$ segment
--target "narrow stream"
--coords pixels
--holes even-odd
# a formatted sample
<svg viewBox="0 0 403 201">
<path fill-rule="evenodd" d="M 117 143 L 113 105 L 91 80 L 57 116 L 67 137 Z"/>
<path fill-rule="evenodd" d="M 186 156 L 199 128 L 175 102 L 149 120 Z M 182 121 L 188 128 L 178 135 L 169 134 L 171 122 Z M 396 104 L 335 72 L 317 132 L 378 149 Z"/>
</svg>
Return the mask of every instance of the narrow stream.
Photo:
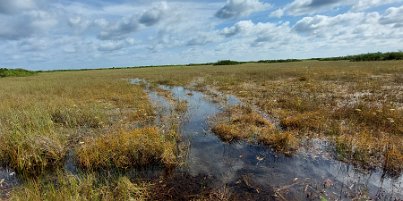
<svg viewBox="0 0 403 201">
<path fill-rule="evenodd" d="M 209 118 L 213 117 L 224 110 L 219 104 L 209 101 L 203 93 L 189 90 L 182 87 L 159 86 L 163 89 L 171 91 L 175 99 L 188 102 L 188 108 L 181 124 L 181 134 L 184 141 L 190 143 L 188 157 L 185 165 L 176 171 L 184 171 L 192 176 L 205 175 L 214 178 L 213 182 L 216 187 L 227 186 L 231 191 L 239 194 L 268 192 L 276 193 L 276 197 L 258 197 L 262 200 L 276 199 L 281 200 L 320 200 L 325 197 L 331 200 L 350 200 L 359 196 L 368 195 L 368 199 L 379 200 L 403 200 L 403 176 L 396 178 L 385 177 L 380 170 L 368 172 L 357 170 L 351 165 L 331 159 L 319 157 L 312 157 L 308 154 L 304 153 L 297 154 L 292 157 L 287 157 L 276 153 L 266 146 L 241 142 L 231 144 L 223 142 L 211 132 L 209 125 Z M 149 95 L 151 101 L 169 110 L 169 102 L 163 97 L 151 91 Z M 227 104 L 240 104 L 239 100 L 234 97 L 229 97 Z"/>
</svg>

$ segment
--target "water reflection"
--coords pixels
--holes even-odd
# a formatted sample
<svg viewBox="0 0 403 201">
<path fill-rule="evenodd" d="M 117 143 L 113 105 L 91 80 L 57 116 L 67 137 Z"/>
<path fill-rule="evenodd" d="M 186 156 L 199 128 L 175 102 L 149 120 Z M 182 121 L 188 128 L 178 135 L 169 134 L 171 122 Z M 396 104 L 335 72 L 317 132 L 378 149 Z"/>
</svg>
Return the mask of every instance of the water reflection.
<svg viewBox="0 0 403 201">
<path fill-rule="evenodd" d="M 300 200 L 320 198 L 320 196 L 341 200 L 348 200 L 367 193 L 371 199 L 391 200 L 398 199 L 403 199 L 403 177 L 393 178 L 384 177 L 381 171 L 376 170 L 367 172 L 356 169 L 352 166 L 326 157 L 320 157 L 304 153 L 299 153 L 292 157 L 286 157 L 280 154 L 276 154 L 272 150 L 265 146 L 240 142 L 230 144 L 222 142 L 210 130 L 208 120 L 222 111 L 221 105 L 208 100 L 204 93 L 188 90 L 182 87 L 159 86 L 163 89 L 171 91 L 175 99 L 188 102 L 188 109 L 185 117 L 181 124 L 181 133 L 184 141 L 191 143 L 185 167 L 180 170 L 195 176 L 202 174 L 213 177 L 216 186 L 235 184 L 231 188 L 241 191 L 246 189 L 236 188 L 236 184 L 245 183 L 246 177 L 249 185 L 277 189 L 280 196 L 286 199 L 296 199 Z M 150 92 L 149 97 L 154 102 L 158 102 L 164 107 L 169 107 L 168 101 L 155 93 Z M 232 95 L 228 100 L 228 104 L 232 105 L 242 103 Z"/>
</svg>

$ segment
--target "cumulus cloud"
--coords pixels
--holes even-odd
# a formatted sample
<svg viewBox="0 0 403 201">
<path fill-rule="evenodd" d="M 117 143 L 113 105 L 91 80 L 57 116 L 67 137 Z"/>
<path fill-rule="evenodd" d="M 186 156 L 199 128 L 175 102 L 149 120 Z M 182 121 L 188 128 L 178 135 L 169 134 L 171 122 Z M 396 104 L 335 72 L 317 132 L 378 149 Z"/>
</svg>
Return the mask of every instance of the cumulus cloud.
<svg viewBox="0 0 403 201">
<path fill-rule="evenodd" d="M 99 45 L 97 49 L 100 51 L 112 51 L 122 49 L 125 45 L 126 44 L 122 41 L 107 41 L 103 42 Z"/>
<path fill-rule="evenodd" d="M 298 21 L 293 27 L 294 31 L 308 39 L 315 41 L 323 41 L 323 46 L 331 46 L 340 47 L 344 46 L 357 48 L 358 47 L 368 47 L 366 48 L 377 47 L 373 44 L 385 45 L 387 41 L 401 41 L 402 33 L 402 29 L 397 27 L 390 28 L 380 22 L 386 17 L 376 12 L 367 13 L 363 12 L 354 13 L 353 11 L 348 13 L 345 13 L 334 16 L 330 16 L 318 15 L 310 17 L 305 17 Z"/>
<path fill-rule="evenodd" d="M 285 11 L 283 10 L 285 9 L 278 9 L 270 13 L 271 18 L 272 17 L 281 18 L 283 16 Z"/>
<path fill-rule="evenodd" d="M 92 23 L 91 21 L 80 16 L 73 16 L 68 19 L 68 24 L 73 28 L 80 30 L 84 30 L 88 28 Z"/>
<path fill-rule="evenodd" d="M 105 19 L 98 19 L 94 20 L 94 24 L 99 26 L 103 30 L 99 33 L 98 38 L 102 40 L 122 40 L 130 34 L 135 32 L 139 29 L 141 24 L 142 24 L 148 27 L 154 25 L 163 20 L 165 15 L 167 14 L 168 8 L 168 4 L 165 2 L 161 2 L 155 5 L 150 9 L 146 10 L 141 16 L 133 15 L 129 17 L 124 17 L 116 21 L 109 21 Z M 71 19 L 69 23 L 80 26 L 84 26 L 89 23 L 80 19 Z"/>
<path fill-rule="evenodd" d="M 402 26 L 403 26 L 403 6 L 399 7 L 392 7 L 387 9 L 384 16 L 380 19 L 380 23 L 385 24 L 391 24 L 397 26 L 397 27 Z"/>
<path fill-rule="evenodd" d="M 112 40 L 121 39 L 125 37 L 129 34 L 134 32 L 138 29 L 139 25 L 137 18 L 134 16 L 130 17 L 127 17 L 123 18 L 116 22 L 109 22 L 105 20 L 100 21 L 101 25 L 103 29 L 98 36 L 99 39 L 104 40 Z"/>
<path fill-rule="evenodd" d="M 44 11 L 30 11 L 18 16 L 0 16 L 0 27 L 2 27 L 0 30 L 0 39 L 12 40 L 16 40 L 34 35 L 34 34 L 43 32 L 57 24 L 57 20 L 50 14 Z"/>
<path fill-rule="evenodd" d="M 252 21 L 248 20 L 244 20 L 237 23 L 233 26 L 231 27 L 227 27 L 223 29 L 221 33 L 225 36 L 228 37 L 230 37 L 236 35 L 240 33 L 244 33 L 249 31 L 253 29 L 254 28 L 254 24 Z"/>
<path fill-rule="evenodd" d="M 270 5 L 266 3 L 263 3 L 258 0 L 227 0 L 226 4 L 221 9 L 216 12 L 215 16 L 219 18 L 225 19 L 235 17 L 248 15 L 254 12 L 257 12 L 265 9 L 269 7 Z"/>
<path fill-rule="evenodd" d="M 277 7 L 272 11 L 268 0 L 245 0 L 209 1 L 184 0 L 172 1 L 128 1 L 60 0 L 56 1 L 44 0 L 2 0 L 0 7 L 0 65 L 47 67 L 54 68 L 62 64 L 66 67 L 85 67 L 141 65 L 195 62 L 208 62 L 221 59 L 249 60 L 274 58 L 312 57 L 359 53 L 373 51 L 392 51 L 400 49 L 403 42 L 403 4 L 398 0 L 358 0 L 354 1 L 340 0 L 287 0 L 284 5 Z M 254 15 L 250 14 L 265 11 Z"/>
<path fill-rule="evenodd" d="M 162 20 L 168 10 L 168 6 L 166 2 L 161 2 L 153 8 L 143 13 L 139 20 L 140 23 L 143 24 L 147 26 L 151 26 L 157 23 Z"/>
<path fill-rule="evenodd" d="M 26 10 L 30 10 L 36 7 L 36 5 L 35 0 L 2 0 L 0 4 L 0 13 L 5 14 L 15 14 L 21 11 Z"/>
<path fill-rule="evenodd" d="M 272 12 L 270 16 L 275 17 L 281 17 L 285 15 L 299 16 L 316 14 L 320 13 L 324 13 L 330 10 L 339 8 L 342 6 L 347 6 L 351 9 L 355 11 L 360 11 L 379 6 L 394 3 L 399 2 L 399 0 L 359 0 L 355 1 L 343 0 L 294 0 L 282 8 L 279 8 Z"/>
<path fill-rule="evenodd" d="M 288 22 L 280 24 L 276 24 L 268 22 L 264 23 L 260 22 L 258 23 L 254 23 L 250 20 L 246 21 L 241 21 L 231 27 L 223 29 L 223 34 L 228 37 L 232 37 L 237 35 L 244 38 L 249 38 L 250 45 L 257 45 L 261 43 L 287 43 L 292 41 L 298 38 L 296 34 L 292 32 Z"/>
<path fill-rule="evenodd" d="M 22 38 L 24 38 L 30 36 L 33 32 L 33 31 L 30 25 L 27 26 L 25 21 L 23 20 L 17 19 L 19 20 L 13 20 L 13 22 L 0 20 L 0 27 L 2 27 L 0 30 L 0 39 L 11 40 L 16 40 Z M 24 30 L 25 31 L 20 31 L 20 30 Z"/>
<path fill-rule="evenodd" d="M 359 0 L 353 5 L 353 9 L 356 10 L 363 10 L 377 6 L 399 2 L 401 0 Z"/>
<path fill-rule="evenodd" d="M 347 13 L 332 17 L 328 16 L 321 15 L 317 15 L 312 17 L 305 17 L 298 21 L 294 26 L 294 30 L 300 33 L 307 33 L 311 34 L 326 33 L 326 32 L 331 33 L 330 28 L 335 30 L 339 30 L 343 29 L 343 25 L 345 27 L 351 28 L 349 25 L 362 23 L 366 16 L 364 13 Z"/>
<path fill-rule="evenodd" d="M 344 0 L 295 0 L 289 4 L 285 7 L 285 11 L 289 14 L 298 16 L 303 15 L 316 13 L 328 10 L 344 4 L 350 1 Z"/>
<path fill-rule="evenodd" d="M 134 39 L 131 38 L 127 38 L 123 40 L 113 40 L 101 41 L 97 46 L 97 50 L 100 51 L 105 52 L 109 52 L 122 49 L 130 46 L 135 44 L 135 43 Z"/>
<path fill-rule="evenodd" d="M 206 32 L 204 33 L 200 33 L 196 35 L 196 36 L 192 38 L 188 41 L 187 41 L 186 45 L 189 46 L 193 46 L 206 45 L 206 44 L 220 41 L 220 38 L 216 32 Z"/>
</svg>

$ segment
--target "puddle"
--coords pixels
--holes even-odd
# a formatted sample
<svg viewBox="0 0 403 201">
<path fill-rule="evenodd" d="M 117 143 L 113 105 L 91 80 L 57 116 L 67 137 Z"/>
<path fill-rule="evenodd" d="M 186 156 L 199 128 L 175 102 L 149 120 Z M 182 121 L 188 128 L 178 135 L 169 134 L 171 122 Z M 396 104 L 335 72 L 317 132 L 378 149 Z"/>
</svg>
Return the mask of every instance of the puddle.
<svg viewBox="0 0 403 201">
<path fill-rule="evenodd" d="M 240 194 L 250 193 L 251 189 L 257 194 L 266 188 L 276 192 L 276 199 L 284 200 L 320 200 L 322 196 L 332 200 L 350 200 L 354 198 L 360 198 L 378 200 L 403 200 L 403 176 L 396 178 L 390 178 L 383 175 L 381 171 L 364 172 L 356 169 L 351 165 L 328 158 L 313 156 L 303 153 L 288 157 L 275 153 L 266 146 L 241 142 L 230 144 L 223 142 L 210 131 L 208 120 L 223 111 L 222 106 L 207 99 L 205 94 L 180 87 L 160 86 L 162 89 L 171 91 L 174 98 L 188 103 L 188 108 L 181 124 L 181 133 L 183 141 L 190 143 L 188 156 L 184 166 L 180 167 L 177 171 L 195 176 L 204 175 L 214 178 L 211 182 L 217 187 L 228 186 L 229 190 Z M 169 111 L 172 107 L 166 99 L 156 93 L 149 91 L 150 100 Z M 227 104 L 240 104 L 239 100 L 232 96 Z M 131 83 L 143 83 L 140 79 Z M 246 184 L 247 187 L 239 187 Z M 274 199 L 266 197 L 266 199 Z"/>
</svg>

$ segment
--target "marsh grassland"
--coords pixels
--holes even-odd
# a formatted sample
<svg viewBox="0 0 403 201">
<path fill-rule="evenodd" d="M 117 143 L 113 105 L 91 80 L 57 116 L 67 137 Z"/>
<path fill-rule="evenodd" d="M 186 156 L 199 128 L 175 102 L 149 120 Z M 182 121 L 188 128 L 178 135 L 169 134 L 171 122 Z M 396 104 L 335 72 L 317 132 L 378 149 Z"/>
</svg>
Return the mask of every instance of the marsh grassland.
<svg viewBox="0 0 403 201">
<path fill-rule="evenodd" d="M 341 160 L 355 164 L 364 168 L 373 168 L 380 167 L 391 174 L 399 174 L 403 169 L 403 71 L 403 63 L 399 61 L 368 62 L 330 61 L 305 61 L 301 62 L 263 64 L 253 63 L 237 65 L 217 66 L 178 67 L 162 69 L 152 69 L 156 72 L 164 70 L 164 77 L 155 73 L 143 71 L 143 77 L 159 83 L 175 85 L 187 85 L 192 88 L 208 92 L 213 89 L 240 97 L 242 101 L 261 110 L 278 120 L 281 130 L 269 132 L 265 128 L 265 134 L 258 135 L 259 141 L 267 142 L 279 150 L 292 150 L 302 144 L 303 139 L 310 138 L 324 138 L 333 143 L 335 157 Z M 240 128 L 244 131 L 245 126 L 239 126 L 241 121 L 227 119 L 216 126 L 217 134 L 229 140 L 239 138 L 247 139 L 260 132 L 238 132 Z M 254 116 L 249 110 L 244 110 L 244 114 L 240 114 L 235 108 L 225 111 L 235 118 L 248 121 L 250 126 L 256 127 Z M 278 136 L 278 132 L 286 134 Z"/>
<path fill-rule="evenodd" d="M 389 176 L 399 176 L 403 169 L 403 61 L 360 62 L 338 61 L 304 61 L 288 63 L 250 63 L 235 65 L 220 65 L 184 66 L 57 72 L 43 72 L 27 77 L 14 77 L 0 78 L 0 161 L 2 166 L 15 172 L 19 181 L 17 186 L 1 189 L 0 198 L 7 200 L 148 200 L 157 199 L 156 194 L 168 188 L 156 180 L 141 179 L 126 172 L 133 170 L 145 170 L 151 167 L 167 171 L 174 169 L 181 163 L 178 158 L 184 150 L 177 147 L 181 137 L 179 130 L 181 113 L 186 113 L 188 105 L 187 101 L 173 99 L 170 93 L 155 86 L 161 85 L 180 86 L 214 96 L 215 92 L 234 95 L 244 103 L 240 106 L 228 107 L 215 117 L 210 129 L 222 140 L 229 143 L 240 141 L 262 144 L 278 153 L 290 156 L 304 149 L 310 139 L 320 139 L 329 142 L 330 146 L 325 150 L 335 158 L 363 169 L 381 169 Z M 158 109 L 151 103 L 144 85 L 134 85 L 129 82 L 134 78 L 140 78 L 148 81 L 157 93 L 173 101 L 173 111 L 166 114 L 173 123 L 169 126 L 163 124 L 158 115 Z M 224 191 L 207 194 L 197 191 L 201 195 L 195 199 L 229 199 Z M 262 114 L 269 115 L 270 119 L 264 118 Z"/>
</svg>

